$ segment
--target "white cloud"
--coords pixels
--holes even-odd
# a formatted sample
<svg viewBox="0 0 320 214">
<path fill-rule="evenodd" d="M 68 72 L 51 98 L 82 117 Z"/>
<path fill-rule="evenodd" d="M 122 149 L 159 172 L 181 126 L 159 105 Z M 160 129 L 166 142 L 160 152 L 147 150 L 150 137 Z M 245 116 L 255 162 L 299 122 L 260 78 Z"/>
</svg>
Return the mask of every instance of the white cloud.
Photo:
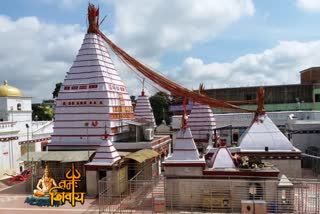
<svg viewBox="0 0 320 214">
<path fill-rule="evenodd" d="M 278 45 L 271 49 L 266 50 L 258 54 L 249 54 L 242 56 L 231 62 L 223 63 L 212 63 L 206 64 L 200 59 L 190 57 L 185 59 L 182 65 L 171 72 L 169 77 L 182 84 L 190 88 L 197 89 L 200 82 L 201 83 L 205 83 L 206 88 L 234 87 L 245 86 L 288 84 L 292 84 L 299 83 L 299 71 L 300 71 L 309 67 L 319 66 L 320 56 L 320 41 L 305 42 L 291 41 L 281 41 Z"/>
<path fill-rule="evenodd" d="M 201 42 L 213 38 L 225 28 L 242 17 L 254 15 L 254 7 L 251 0 L 225 0 L 223 5 L 218 3 L 221 1 L 208 1 L 201 4 L 197 1 L 173 1 L 167 2 L 162 0 L 146 1 L 136 1 L 134 5 L 127 0 L 114 2 L 116 13 L 115 31 L 110 37 L 121 47 L 148 64 L 155 68 L 160 67 L 160 56 L 167 51 L 188 49 L 196 42 Z M 50 98 L 56 82 L 63 81 L 65 75 L 72 63 L 81 45 L 85 30 L 78 25 L 60 25 L 44 23 L 35 17 L 26 17 L 15 20 L 5 16 L 0 16 L 0 57 L 1 61 L 0 68 L 2 80 L 7 79 L 11 85 L 21 88 L 27 96 L 32 96 L 38 101 L 44 98 Z M 289 41 L 282 41 L 276 46 L 261 53 L 244 55 L 231 62 L 219 63 L 215 62 L 207 64 L 200 59 L 190 57 L 185 59 L 182 65 L 168 72 L 168 77 L 191 89 L 197 89 L 200 82 L 204 82 L 207 88 L 235 86 L 293 83 L 299 83 L 299 71 L 308 67 L 317 66 L 320 59 L 320 41 L 307 42 Z M 138 95 L 141 90 L 141 83 L 137 81 L 135 76 L 116 60 L 116 65 L 130 94 Z"/>
<path fill-rule="evenodd" d="M 320 1 L 318 0 L 297 0 L 297 6 L 301 9 L 308 11 L 320 11 Z"/>
<path fill-rule="evenodd" d="M 45 98 L 47 99 L 52 97 L 52 92 L 57 82 L 63 81 L 65 75 L 71 65 L 83 39 L 84 33 L 79 25 L 57 25 L 40 22 L 37 17 L 25 17 L 17 20 L 13 20 L 5 16 L 0 16 L 0 26 L 2 26 L 0 30 L 0 55 L 1 61 L 0 65 L 1 79 L 3 80 L 8 79 L 10 85 L 20 88 L 26 96 L 32 96 L 36 102 Z"/>
<path fill-rule="evenodd" d="M 166 51 L 175 50 L 181 51 L 190 49 L 195 42 L 201 42 L 213 38 L 224 29 L 234 22 L 245 16 L 252 16 L 256 10 L 251 0 L 225 0 L 222 4 L 220 0 L 205 0 L 201 1 L 195 0 L 153 0 L 152 2 L 147 0 L 138 0 L 133 3 L 129 0 L 123 0 L 121 1 L 114 1 L 115 11 L 116 11 L 115 30 L 113 37 L 117 44 L 123 47 L 136 57 L 149 58 L 157 58 Z"/>
<path fill-rule="evenodd" d="M 129 0 L 113 1 L 116 15 L 115 31 L 110 37 L 126 50 L 142 61 L 154 68 L 160 68 L 160 57 L 165 51 L 189 49 L 194 43 L 213 38 L 226 27 L 244 16 L 250 16 L 254 14 L 254 6 L 251 0 L 226 0 L 223 5 L 219 0 L 209 0 L 200 2 L 195 0 L 177 1 L 170 1 L 156 0 L 152 1 L 140 0 L 133 3 Z M 11 85 L 21 88 L 25 95 L 32 96 L 36 102 L 51 97 L 51 93 L 56 83 L 62 81 L 66 73 L 70 67 L 81 44 L 85 30 L 78 25 L 49 24 L 42 22 L 36 17 L 25 17 L 14 20 L 5 16 L 0 16 L 0 53 L 1 61 L 0 68 L 2 80 L 7 79 Z M 141 89 L 137 87 L 138 81 L 133 81 L 135 75 L 125 75 L 131 73 L 120 67 L 120 73 L 131 94 L 138 94 Z M 71 9 L 73 4 L 79 5 L 83 0 L 72 1 L 68 0 L 53 1 L 49 0 L 36 0 L 45 4 L 56 5 L 62 9 Z M 110 5 L 111 1 L 105 1 Z"/>
<path fill-rule="evenodd" d="M 25 96 L 32 96 L 34 102 L 39 102 L 43 99 L 50 99 L 56 83 L 63 82 L 64 78 L 81 46 L 86 31 L 78 25 L 62 25 L 50 24 L 42 22 L 37 17 L 26 17 L 15 20 L 5 16 L 0 16 L 0 57 L 1 61 L 0 66 L 1 77 L 0 82 L 1 85 L 3 80 L 8 80 L 10 85 L 20 88 Z M 118 71 L 124 82 L 127 86 L 130 94 L 136 95 L 140 94 L 142 87 L 142 83 L 133 73 L 113 56 Z M 158 61 L 154 59 L 154 63 L 150 61 L 153 66 L 158 66 Z"/>
</svg>

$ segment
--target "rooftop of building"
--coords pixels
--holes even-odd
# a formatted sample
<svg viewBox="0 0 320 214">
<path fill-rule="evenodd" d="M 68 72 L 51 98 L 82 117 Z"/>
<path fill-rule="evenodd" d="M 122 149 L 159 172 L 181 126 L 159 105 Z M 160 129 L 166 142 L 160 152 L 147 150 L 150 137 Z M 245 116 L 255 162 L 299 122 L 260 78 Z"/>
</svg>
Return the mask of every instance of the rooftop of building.
<svg viewBox="0 0 320 214">
<path fill-rule="evenodd" d="M 300 71 L 300 75 L 301 74 L 311 71 L 320 72 L 320 67 L 316 66 L 318 67 L 311 67 L 304 70 Z"/>
<path fill-rule="evenodd" d="M 5 80 L 3 85 L 0 86 L 0 97 L 19 97 L 23 96 L 21 90 L 15 87 L 9 85 L 7 80 Z"/>
</svg>

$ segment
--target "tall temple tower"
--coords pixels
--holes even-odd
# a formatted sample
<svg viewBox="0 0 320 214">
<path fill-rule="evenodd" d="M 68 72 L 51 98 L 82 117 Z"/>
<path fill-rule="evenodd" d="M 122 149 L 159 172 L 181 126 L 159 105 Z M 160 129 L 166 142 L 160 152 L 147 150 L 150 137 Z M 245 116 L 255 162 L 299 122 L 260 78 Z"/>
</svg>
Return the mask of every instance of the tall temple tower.
<svg viewBox="0 0 320 214">
<path fill-rule="evenodd" d="M 54 126 L 54 132 L 52 136 L 52 142 L 49 147 L 49 150 L 71 150 L 94 149 L 98 147 L 103 140 L 105 134 L 111 135 L 110 140 L 112 141 L 121 139 L 123 133 L 129 130 L 128 125 L 122 121 L 134 118 L 133 110 L 129 94 L 116 69 L 110 57 L 105 43 L 98 34 L 99 28 L 98 11 L 91 11 L 89 6 L 88 16 L 89 22 L 89 27 L 80 49 L 72 66 L 67 73 L 57 99 L 56 102 Z"/>
</svg>

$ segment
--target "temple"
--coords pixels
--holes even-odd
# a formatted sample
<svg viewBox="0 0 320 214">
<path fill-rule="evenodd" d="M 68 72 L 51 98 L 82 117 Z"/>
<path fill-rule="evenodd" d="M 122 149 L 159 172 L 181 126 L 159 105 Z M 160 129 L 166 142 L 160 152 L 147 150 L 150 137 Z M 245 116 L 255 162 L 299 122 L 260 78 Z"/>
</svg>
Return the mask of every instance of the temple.
<svg viewBox="0 0 320 214">
<path fill-rule="evenodd" d="M 191 174 L 193 175 L 202 174 L 202 170 L 205 166 L 205 162 L 204 157 L 199 157 L 199 153 L 190 130 L 187 126 L 186 128 L 181 128 L 177 134 L 175 143 L 173 149 L 173 153 L 166 158 L 162 163 L 164 167 L 165 171 L 165 175 L 182 175 Z M 192 169 L 188 171 L 185 171 L 185 167 L 192 167 Z"/>
<path fill-rule="evenodd" d="M 114 197 L 127 202 L 139 197 L 147 192 L 147 182 L 151 183 L 150 189 L 155 187 L 153 181 L 160 182 L 162 167 L 164 171 L 163 175 L 166 188 L 165 193 L 161 192 L 166 201 L 174 202 L 176 207 L 181 208 L 190 206 L 191 200 L 195 208 L 217 212 L 239 210 L 244 196 L 236 193 L 246 193 L 244 198 L 277 201 L 280 190 L 288 180 L 285 176 L 297 177 L 301 176 L 301 151 L 295 148 L 268 117 L 264 109 L 264 89 L 258 91 L 257 110 L 245 109 L 223 101 L 207 97 L 203 92 L 204 88 L 201 84 L 198 92 L 191 91 L 166 78 L 140 63 L 109 40 L 99 29 L 99 10 L 89 3 L 88 14 L 89 28 L 73 64 L 67 73 L 56 101 L 53 140 L 48 146 L 50 150 L 37 159 L 35 154 L 32 160 L 40 162 L 47 161 L 58 175 L 62 168 L 76 162 L 75 167 L 81 170 L 84 180 L 79 186 L 89 196 L 107 196 L 102 200 Z M 107 46 L 126 63 L 159 86 L 184 99 L 184 109 L 179 130 L 171 136 L 163 134 L 154 134 L 156 124 L 150 103 L 143 86 L 134 111 L 125 85 L 121 80 L 108 52 Z M 212 112 L 212 107 L 234 109 L 254 113 L 254 119 L 248 129 L 242 135 L 238 145 L 234 144 L 230 147 L 223 141 L 219 140 L 215 118 Z M 194 100 L 194 105 L 188 118 L 186 111 L 186 99 Z M 286 194 L 290 197 L 290 204 L 279 204 L 279 208 L 286 206 L 293 207 L 292 199 L 294 192 L 290 189 Z M 132 191 L 132 197 L 121 197 Z M 137 180 L 143 187 L 132 185 Z M 127 207 L 121 202 L 119 206 Z M 198 151 L 204 149 L 205 153 Z M 253 186 L 254 191 L 250 192 Z"/>
<path fill-rule="evenodd" d="M 54 124 L 54 132 L 52 136 L 52 142 L 48 145 L 49 151 L 41 156 L 42 160 L 49 160 L 49 164 L 56 172 L 59 167 L 64 167 L 75 160 L 65 158 L 65 154 L 72 157 L 77 153 L 81 161 L 76 162 L 76 167 L 81 169 L 81 173 L 86 182 L 81 185 L 81 189 L 86 191 L 89 196 L 98 196 L 98 180 L 102 178 L 121 181 L 123 186 L 142 168 L 149 169 L 146 175 L 159 174 L 160 158 L 169 153 L 171 138 L 167 135 L 154 135 L 155 122 L 150 103 L 142 88 L 142 94 L 138 98 L 136 108 L 134 113 L 129 94 L 116 69 L 111 59 L 105 42 L 99 32 L 98 18 L 100 9 L 89 3 L 88 14 L 89 27 L 80 49 L 71 67 L 67 73 L 56 100 Z M 53 153 L 61 150 L 61 155 L 57 155 L 51 158 Z M 122 188 L 113 190 L 117 192 L 126 191 Z"/>
<path fill-rule="evenodd" d="M 259 158 L 264 161 L 267 161 L 274 164 L 281 172 L 287 176 L 292 177 L 301 177 L 301 151 L 293 146 L 291 142 L 288 139 L 271 120 L 267 115 L 268 114 L 264 114 L 259 116 L 245 132 L 242 136 L 239 141 L 239 155 L 246 155 L 250 157 L 254 156 Z"/>
<path fill-rule="evenodd" d="M 52 142 L 49 147 L 49 150 L 84 149 L 94 149 L 98 147 L 102 141 L 101 136 L 108 132 L 111 140 L 117 140 L 123 138 L 122 134 L 128 131 L 128 125 L 121 121 L 133 118 L 133 110 L 130 98 L 126 88 L 112 62 L 105 44 L 99 35 L 92 33 L 87 33 L 84 38 L 83 42 L 74 62 L 66 76 L 56 101 L 54 128 L 54 132 L 52 136 Z"/>
</svg>

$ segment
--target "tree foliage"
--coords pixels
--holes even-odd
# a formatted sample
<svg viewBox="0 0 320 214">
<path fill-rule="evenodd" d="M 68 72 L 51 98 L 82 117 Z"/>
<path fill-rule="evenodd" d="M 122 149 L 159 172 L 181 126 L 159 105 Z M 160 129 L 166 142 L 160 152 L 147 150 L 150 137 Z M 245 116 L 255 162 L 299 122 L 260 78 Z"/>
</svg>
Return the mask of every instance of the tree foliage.
<svg viewBox="0 0 320 214">
<path fill-rule="evenodd" d="M 43 121 L 47 121 L 52 120 L 54 112 L 52 108 L 50 106 L 46 105 L 35 105 L 37 106 L 32 106 L 33 114 L 32 112 L 32 117 L 34 121 L 38 121 L 36 120 Z"/>
<path fill-rule="evenodd" d="M 52 93 L 53 94 L 53 98 L 59 97 L 58 96 L 58 94 L 62 85 L 62 84 L 60 81 L 58 84 L 57 82 L 54 90 Z"/>
<path fill-rule="evenodd" d="M 167 93 L 163 92 L 158 92 L 154 95 L 149 98 L 151 106 L 152 107 L 156 122 L 157 125 L 161 124 L 164 119 L 168 125 L 170 122 L 169 111 L 169 107 L 171 103 L 171 101 L 170 97 Z"/>
</svg>

